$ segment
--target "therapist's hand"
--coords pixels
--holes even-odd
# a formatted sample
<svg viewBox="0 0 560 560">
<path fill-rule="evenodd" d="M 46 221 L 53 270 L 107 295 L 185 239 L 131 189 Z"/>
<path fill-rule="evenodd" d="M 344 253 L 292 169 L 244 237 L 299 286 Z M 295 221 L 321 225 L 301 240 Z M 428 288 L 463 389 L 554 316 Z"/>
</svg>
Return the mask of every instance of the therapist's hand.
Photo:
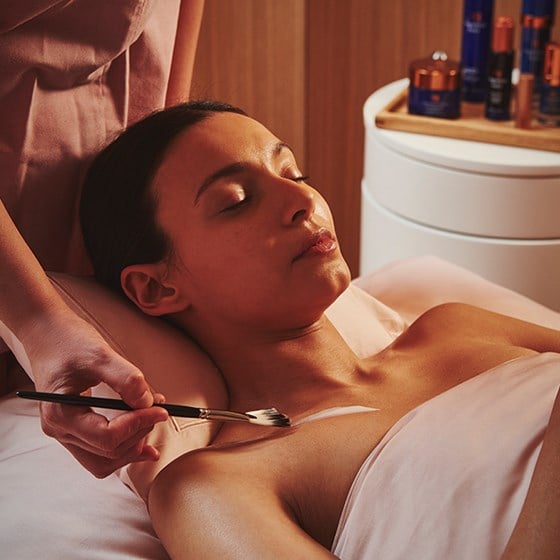
<svg viewBox="0 0 560 560">
<path fill-rule="evenodd" d="M 27 337 L 25 346 L 35 379 L 35 387 L 40 391 L 81 394 L 103 381 L 119 394 L 121 398 L 136 410 L 122 413 L 111 420 L 89 408 L 41 402 L 41 419 L 43 431 L 60 442 L 89 471 L 98 478 L 104 478 L 121 467 L 133 462 L 159 459 L 159 452 L 153 447 L 146 444 L 145 439 L 156 423 L 167 419 L 168 413 L 160 407 L 151 407 L 154 401 L 163 402 L 162 394 L 153 395 L 142 373 L 112 349 L 93 327 L 70 311 L 62 314 L 58 313 L 36 321 L 32 338 Z"/>
</svg>

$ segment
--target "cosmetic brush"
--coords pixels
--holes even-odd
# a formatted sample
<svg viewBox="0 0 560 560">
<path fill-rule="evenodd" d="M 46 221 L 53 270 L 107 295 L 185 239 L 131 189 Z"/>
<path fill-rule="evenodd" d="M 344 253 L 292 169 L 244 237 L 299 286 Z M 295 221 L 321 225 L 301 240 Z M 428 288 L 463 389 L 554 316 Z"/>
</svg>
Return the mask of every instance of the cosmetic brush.
<svg viewBox="0 0 560 560">
<path fill-rule="evenodd" d="M 160 403 L 155 403 L 154 406 L 159 406 L 168 411 L 171 416 L 202 419 L 207 420 L 243 422 L 264 426 L 285 427 L 291 426 L 289 417 L 272 408 L 250 411 L 242 413 L 224 410 L 209 409 L 183 405 Z M 17 391 L 17 396 L 26 399 L 64 404 L 128 411 L 135 410 L 122 400 L 108 398 L 30 391 Z"/>
</svg>

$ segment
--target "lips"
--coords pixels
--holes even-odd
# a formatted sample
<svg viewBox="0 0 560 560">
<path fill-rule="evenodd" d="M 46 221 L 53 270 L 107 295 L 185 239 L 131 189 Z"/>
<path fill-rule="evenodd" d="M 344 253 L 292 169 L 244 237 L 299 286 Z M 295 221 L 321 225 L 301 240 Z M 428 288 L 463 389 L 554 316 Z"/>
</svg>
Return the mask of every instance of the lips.
<svg viewBox="0 0 560 560">
<path fill-rule="evenodd" d="M 305 257 L 327 255 L 336 249 L 337 245 L 336 240 L 331 232 L 324 228 L 323 228 L 311 234 L 303 243 L 300 251 L 294 260 L 298 260 Z"/>
</svg>

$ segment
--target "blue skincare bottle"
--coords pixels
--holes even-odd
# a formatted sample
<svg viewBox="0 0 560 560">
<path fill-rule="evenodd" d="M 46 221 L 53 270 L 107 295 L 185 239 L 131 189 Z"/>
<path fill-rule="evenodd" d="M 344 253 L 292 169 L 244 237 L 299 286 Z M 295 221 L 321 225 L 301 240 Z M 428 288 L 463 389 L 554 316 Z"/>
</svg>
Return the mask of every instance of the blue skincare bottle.
<svg viewBox="0 0 560 560">
<path fill-rule="evenodd" d="M 463 70 L 463 76 L 462 95 L 464 100 L 470 102 L 484 102 L 486 97 L 487 75 L 487 65 L 490 43 L 491 27 L 493 19 L 494 5 L 494 0 L 464 0 L 464 8 L 461 53 L 461 63 Z"/>
<path fill-rule="evenodd" d="M 529 73 L 534 75 L 535 79 L 535 93 L 538 94 L 542 81 L 544 51 L 545 45 L 550 41 L 550 33 L 554 18 L 555 0 L 523 0 L 521 18 L 521 40 L 520 69 L 521 73 Z"/>
<path fill-rule="evenodd" d="M 514 20 L 508 16 L 500 16 L 495 21 L 492 34 L 492 43 L 488 66 L 488 85 L 486 98 L 485 113 L 486 118 L 497 121 L 510 120 L 511 116 L 510 108 L 511 102 L 513 61 L 514 57 L 513 41 L 514 35 Z"/>
<path fill-rule="evenodd" d="M 537 118 L 542 125 L 550 127 L 556 127 L 560 126 L 560 42 L 551 42 L 546 45 L 544 59 L 543 78 L 540 95 L 539 108 Z"/>
</svg>

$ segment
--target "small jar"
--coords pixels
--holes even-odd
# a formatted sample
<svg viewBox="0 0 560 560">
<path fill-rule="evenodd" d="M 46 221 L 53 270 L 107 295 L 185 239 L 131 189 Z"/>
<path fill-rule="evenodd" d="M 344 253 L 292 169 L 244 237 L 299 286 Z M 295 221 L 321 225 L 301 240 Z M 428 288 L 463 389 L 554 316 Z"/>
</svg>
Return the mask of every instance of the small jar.
<svg viewBox="0 0 560 560">
<path fill-rule="evenodd" d="M 429 57 L 413 61 L 409 68 L 409 76 L 410 82 L 408 100 L 408 110 L 410 114 L 420 115 L 440 118 L 455 119 L 460 118 L 461 88 L 461 67 L 459 63 L 448 59 L 447 54 L 443 51 L 436 51 Z"/>
<path fill-rule="evenodd" d="M 539 122 L 546 126 L 555 127 L 560 126 L 560 43 L 556 42 L 551 42 L 546 45 L 545 49 L 542 82 L 540 93 L 539 108 L 537 117 Z"/>
</svg>

